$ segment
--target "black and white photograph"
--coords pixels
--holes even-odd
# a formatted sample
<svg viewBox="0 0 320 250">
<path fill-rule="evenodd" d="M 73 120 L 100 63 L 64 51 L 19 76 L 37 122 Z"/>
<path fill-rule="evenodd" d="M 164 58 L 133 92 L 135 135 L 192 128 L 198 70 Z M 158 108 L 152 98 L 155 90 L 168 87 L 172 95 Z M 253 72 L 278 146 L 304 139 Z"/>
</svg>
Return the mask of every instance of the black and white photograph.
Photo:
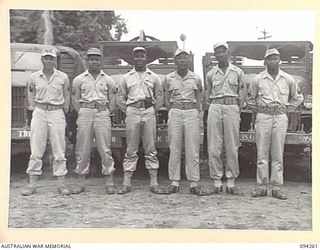
<svg viewBox="0 0 320 250">
<path fill-rule="evenodd" d="M 8 212 L 8 229 L 208 229 L 214 232 L 229 230 L 236 232 L 258 230 L 282 232 L 311 232 L 315 229 L 312 181 L 312 127 L 313 53 L 315 44 L 316 14 L 311 10 L 205 10 L 157 10 L 63 9 L 16 9 L 9 9 L 11 68 L 11 134 Z"/>
</svg>

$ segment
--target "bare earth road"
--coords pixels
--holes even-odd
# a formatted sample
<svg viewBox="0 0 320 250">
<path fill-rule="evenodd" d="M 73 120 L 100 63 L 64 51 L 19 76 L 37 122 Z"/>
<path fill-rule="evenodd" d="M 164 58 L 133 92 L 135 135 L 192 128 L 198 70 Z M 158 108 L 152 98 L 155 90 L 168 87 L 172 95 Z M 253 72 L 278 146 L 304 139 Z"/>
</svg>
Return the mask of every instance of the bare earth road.
<svg viewBox="0 0 320 250">
<path fill-rule="evenodd" d="M 224 192 L 220 195 L 215 195 L 199 197 L 190 194 L 188 184 L 184 179 L 181 183 L 180 193 L 170 195 L 155 195 L 150 192 L 148 186 L 148 179 L 144 170 L 135 174 L 133 181 L 133 191 L 125 195 L 105 195 L 103 185 L 103 178 L 91 177 L 86 180 L 86 192 L 76 195 L 62 196 L 57 193 L 55 182 L 48 168 L 39 182 L 38 194 L 28 197 L 20 196 L 20 191 L 26 183 L 26 175 L 22 172 L 12 174 L 10 185 L 9 214 L 8 223 L 9 228 L 165 228 L 218 229 L 273 230 L 295 230 L 308 231 L 312 230 L 312 194 L 310 182 L 285 182 L 284 189 L 290 198 L 286 201 L 278 200 L 270 196 L 261 198 L 250 197 L 250 192 L 255 183 L 254 178 L 240 178 L 238 182 L 243 194 L 239 196 L 231 196 Z M 207 187 L 212 184 L 207 175 L 207 169 L 202 169 L 202 176 L 201 185 Z M 69 184 L 76 184 L 76 177 L 72 173 L 67 176 Z M 166 175 L 162 174 L 159 179 L 161 185 L 169 184 Z M 117 186 L 121 184 L 122 176 L 118 170 L 115 180 Z"/>
</svg>

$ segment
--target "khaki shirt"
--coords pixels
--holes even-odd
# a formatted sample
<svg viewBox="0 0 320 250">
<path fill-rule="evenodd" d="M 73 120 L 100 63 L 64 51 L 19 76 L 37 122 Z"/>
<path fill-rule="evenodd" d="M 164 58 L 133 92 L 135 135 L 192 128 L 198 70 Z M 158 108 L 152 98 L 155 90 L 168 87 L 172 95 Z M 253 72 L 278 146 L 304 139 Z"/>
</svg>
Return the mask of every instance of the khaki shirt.
<svg viewBox="0 0 320 250">
<path fill-rule="evenodd" d="M 79 111 L 80 107 L 80 103 L 89 103 L 96 102 L 102 105 L 108 105 L 111 112 L 115 107 L 115 83 L 113 79 L 101 70 L 99 74 L 95 80 L 92 75 L 87 70 L 79 75 L 73 80 L 72 89 L 72 103 L 76 111 Z"/>
<path fill-rule="evenodd" d="M 120 83 L 119 90 L 119 95 L 121 102 L 119 105 L 122 110 L 125 110 L 125 106 L 136 102 L 144 100 L 147 98 L 151 98 L 154 105 L 157 110 L 163 104 L 162 97 L 162 86 L 160 77 L 149 69 L 147 67 L 146 71 L 141 74 L 139 71 L 139 73 L 134 69 L 124 75 Z"/>
<path fill-rule="evenodd" d="M 28 100 L 29 110 L 34 110 L 36 103 L 43 104 L 58 105 L 62 105 L 63 110 L 67 113 L 69 111 L 70 101 L 70 95 L 69 80 L 68 75 L 54 68 L 54 72 L 48 80 L 42 70 L 32 73 L 29 79 L 28 84 Z"/>
<path fill-rule="evenodd" d="M 201 96 L 200 95 L 202 91 L 202 83 L 200 77 L 194 73 L 188 70 L 186 75 L 183 79 L 176 71 L 169 74 L 165 77 L 164 85 L 165 95 L 165 102 L 170 102 L 165 104 L 167 107 L 169 103 L 171 104 L 175 102 L 179 103 L 184 102 L 189 102 L 196 103 L 200 105 L 201 99 L 200 101 Z"/>
<path fill-rule="evenodd" d="M 226 96 L 239 98 L 241 103 L 244 101 L 245 94 L 241 95 L 241 93 L 245 93 L 246 86 L 243 79 L 244 75 L 243 71 L 240 68 L 230 63 L 225 73 L 218 67 L 218 65 L 214 67 L 207 73 L 205 82 L 207 91 L 208 91 L 207 95 L 210 101 L 212 99 Z"/>
<path fill-rule="evenodd" d="M 256 76 L 253 80 L 250 87 L 249 92 L 249 97 L 247 102 L 248 106 L 254 108 L 258 106 L 265 106 L 269 104 L 280 104 L 288 106 L 289 105 L 296 107 L 302 103 L 303 99 L 303 95 L 297 91 L 297 85 L 293 77 L 280 69 L 275 81 L 269 73 L 265 70 Z"/>
</svg>

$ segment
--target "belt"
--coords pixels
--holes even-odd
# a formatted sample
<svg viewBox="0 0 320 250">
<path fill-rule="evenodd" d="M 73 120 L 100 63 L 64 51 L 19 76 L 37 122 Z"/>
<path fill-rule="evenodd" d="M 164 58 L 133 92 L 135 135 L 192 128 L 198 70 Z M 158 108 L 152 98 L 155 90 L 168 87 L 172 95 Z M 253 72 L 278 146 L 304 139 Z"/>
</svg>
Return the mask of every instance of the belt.
<svg viewBox="0 0 320 250">
<path fill-rule="evenodd" d="M 58 105 L 46 104 L 36 103 L 35 106 L 43 110 L 49 111 L 62 109 L 62 105 Z"/>
<path fill-rule="evenodd" d="M 285 114 L 287 110 L 285 105 L 267 105 L 265 106 L 259 106 L 257 112 L 259 113 L 263 113 L 272 115 Z"/>
<path fill-rule="evenodd" d="M 224 97 L 220 97 L 212 99 L 211 98 L 211 103 L 214 104 L 231 105 L 239 105 L 239 102 L 237 98 L 236 97 L 226 96 Z"/>
<path fill-rule="evenodd" d="M 91 102 L 89 103 L 80 103 L 80 107 L 83 108 L 98 109 L 99 111 L 103 111 L 107 110 L 107 105 L 102 105 L 97 102 Z"/>
<path fill-rule="evenodd" d="M 138 108 L 144 108 L 146 109 L 151 107 L 154 105 L 150 102 L 141 101 L 137 101 L 137 102 L 129 104 L 128 105 L 128 106 Z"/>
<path fill-rule="evenodd" d="M 188 102 L 182 103 L 184 102 L 176 103 L 178 102 L 174 102 L 171 104 L 171 108 L 179 109 L 184 110 L 193 109 L 197 109 L 197 104 L 195 103 Z"/>
</svg>

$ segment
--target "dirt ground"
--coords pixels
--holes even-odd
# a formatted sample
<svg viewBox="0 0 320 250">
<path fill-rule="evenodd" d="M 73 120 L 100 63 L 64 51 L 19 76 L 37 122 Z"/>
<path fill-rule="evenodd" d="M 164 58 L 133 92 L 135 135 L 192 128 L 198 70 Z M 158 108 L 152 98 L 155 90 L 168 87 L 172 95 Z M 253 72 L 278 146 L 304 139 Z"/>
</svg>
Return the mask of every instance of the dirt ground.
<svg viewBox="0 0 320 250">
<path fill-rule="evenodd" d="M 180 192 L 176 194 L 166 195 L 156 195 L 149 191 L 147 172 L 142 168 L 133 176 L 133 191 L 125 195 L 105 195 L 103 178 L 92 176 L 85 181 L 86 192 L 80 194 L 64 196 L 58 194 L 55 181 L 48 166 L 39 182 L 38 194 L 28 197 L 20 196 L 20 192 L 27 182 L 27 176 L 21 171 L 12 171 L 10 186 L 9 213 L 9 228 L 160 228 L 215 229 L 271 230 L 297 230 L 305 231 L 312 230 L 312 190 L 310 181 L 290 181 L 287 176 L 283 191 L 288 193 L 288 201 L 274 199 L 268 192 L 268 197 L 254 198 L 250 196 L 251 189 L 255 184 L 254 171 L 241 175 L 237 182 L 243 194 L 238 196 L 227 195 L 224 190 L 223 194 L 199 197 L 190 194 L 188 182 L 184 179 L 181 183 Z M 201 168 L 201 186 L 210 187 L 212 183 L 208 176 L 208 169 L 204 163 Z M 169 184 L 166 172 L 162 170 L 158 182 L 164 186 Z M 77 184 L 76 176 L 70 172 L 67 177 L 69 185 Z M 121 170 L 116 170 L 115 182 L 118 187 L 121 183 L 122 177 Z M 301 176 L 300 173 L 293 176 Z"/>
</svg>

